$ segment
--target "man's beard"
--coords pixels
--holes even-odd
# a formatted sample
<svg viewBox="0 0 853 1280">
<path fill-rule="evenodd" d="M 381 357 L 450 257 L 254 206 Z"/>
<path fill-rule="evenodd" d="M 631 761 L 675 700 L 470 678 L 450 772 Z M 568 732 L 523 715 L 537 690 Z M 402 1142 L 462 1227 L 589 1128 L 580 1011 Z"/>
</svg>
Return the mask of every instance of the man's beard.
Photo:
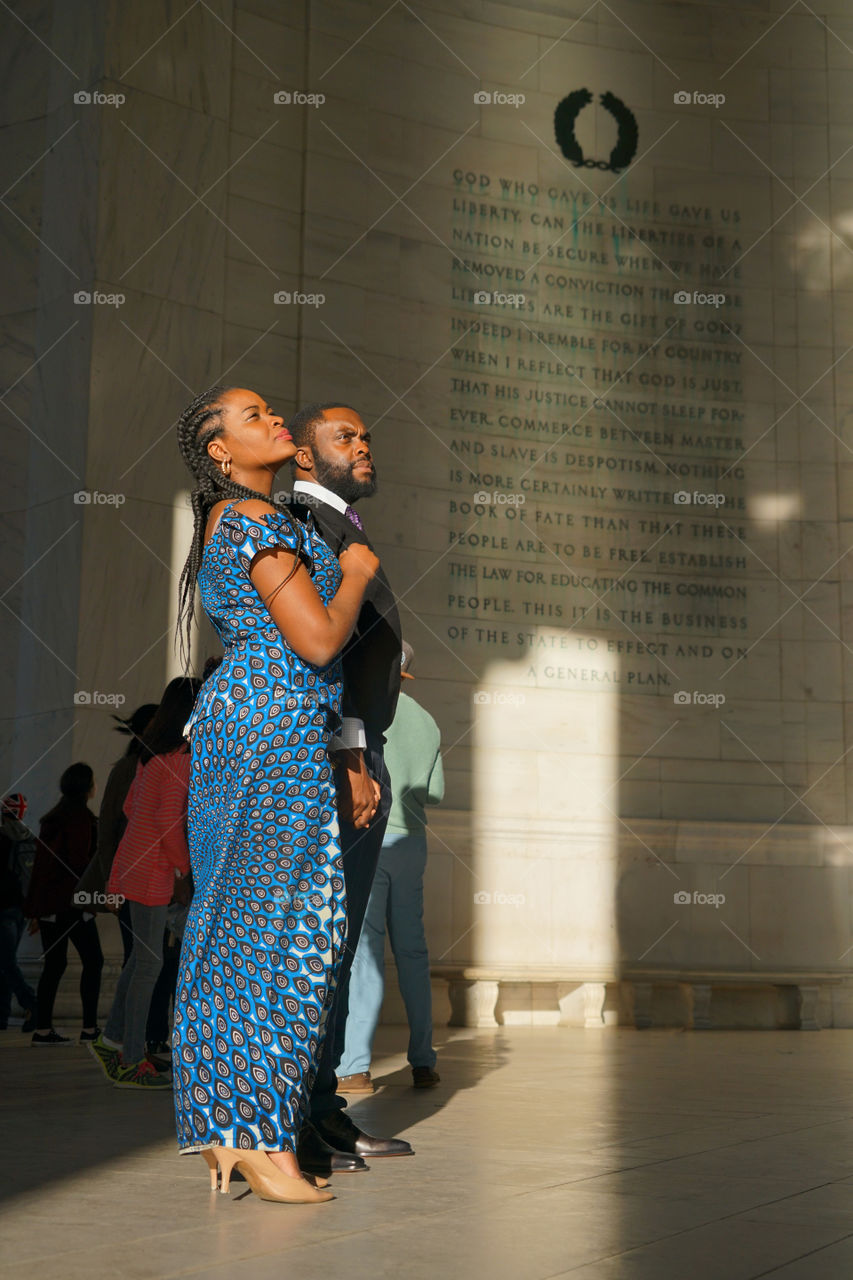
<svg viewBox="0 0 853 1280">
<path fill-rule="evenodd" d="M 353 504 L 361 498 L 373 495 L 377 488 L 377 480 L 375 471 L 371 478 L 357 479 L 353 473 L 352 464 L 343 464 L 327 461 L 315 451 L 314 469 L 317 482 L 332 491 L 348 504 Z"/>
</svg>

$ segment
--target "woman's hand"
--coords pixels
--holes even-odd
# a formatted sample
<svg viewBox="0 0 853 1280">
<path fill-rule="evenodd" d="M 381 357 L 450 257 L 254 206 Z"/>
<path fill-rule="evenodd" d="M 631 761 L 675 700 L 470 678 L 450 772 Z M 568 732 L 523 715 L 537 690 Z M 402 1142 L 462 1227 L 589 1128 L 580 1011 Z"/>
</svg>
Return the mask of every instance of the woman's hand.
<svg viewBox="0 0 853 1280">
<path fill-rule="evenodd" d="M 368 584 L 379 568 L 378 558 L 363 543 L 346 547 L 340 556 L 342 578 L 333 599 L 325 605 L 305 563 L 283 547 L 265 548 L 253 558 L 249 572 L 252 583 L 287 645 L 309 664 L 323 668 L 328 666 L 343 649 L 353 632 Z M 252 499 L 240 505 L 249 515 L 267 515 L 266 503 Z"/>
<path fill-rule="evenodd" d="M 34 935 L 40 931 L 39 919 L 33 918 L 28 921 L 27 928 L 27 935 Z"/>
<path fill-rule="evenodd" d="M 373 579 L 380 565 L 378 557 L 363 543 L 352 542 L 339 554 L 339 563 L 344 574 L 354 573 L 359 574 L 368 581 Z"/>
</svg>

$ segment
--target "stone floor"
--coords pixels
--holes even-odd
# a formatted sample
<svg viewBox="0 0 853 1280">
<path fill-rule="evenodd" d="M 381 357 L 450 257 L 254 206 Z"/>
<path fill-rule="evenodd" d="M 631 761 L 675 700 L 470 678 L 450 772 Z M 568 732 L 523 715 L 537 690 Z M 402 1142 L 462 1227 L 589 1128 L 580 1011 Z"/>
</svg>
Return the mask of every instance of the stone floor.
<svg viewBox="0 0 853 1280">
<path fill-rule="evenodd" d="M 6 1157 L 2 1162 L 2 1255 L 5 1280 L 49 1274 L 66 1280 L 101 1275 L 131 1280 L 185 1276 L 263 1280 L 374 1280 L 378 1277 L 534 1280 L 570 1275 L 575 1280 L 742 1280 L 773 1275 L 781 1280 L 839 1280 L 853 1274 L 853 1031 L 775 1032 L 586 1031 L 556 1028 L 445 1029 L 437 1034 L 442 1084 L 433 1091 L 411 1091 L 398 1028 L 381 1028 L 374 1071 L 382 1090 L 353 1109 L 366 1129 L 410 1138 L 416 1158 L 375 1161 L 369 1173 L 334 1178 L 335 1201 L 316 1207 L 265 1204 L 234 1182 L 230 1198 L 210 1194 L 202 1161 L 175 1155 L 170 1099 L 111 1089 L 83 1048 L 32 1050 L 18 1031 L 0 1033 L 1 1106 Z"/>
</svg>

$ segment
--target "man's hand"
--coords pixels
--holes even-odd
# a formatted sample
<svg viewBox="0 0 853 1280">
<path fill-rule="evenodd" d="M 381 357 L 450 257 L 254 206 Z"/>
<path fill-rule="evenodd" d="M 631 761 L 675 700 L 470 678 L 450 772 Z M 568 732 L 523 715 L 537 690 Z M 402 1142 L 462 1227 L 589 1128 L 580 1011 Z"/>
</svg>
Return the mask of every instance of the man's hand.
<svg viewBox="0 0 853 1280">
<path fill-rule="evenodd" d="M 339 817 L 359 829 L 368 827 L 378 808 L 380 796 L 380 786 L 368 773 L 361 749 L 348 749 L 336 753 L 339 766 L 336 771 Z"/>
</svg>

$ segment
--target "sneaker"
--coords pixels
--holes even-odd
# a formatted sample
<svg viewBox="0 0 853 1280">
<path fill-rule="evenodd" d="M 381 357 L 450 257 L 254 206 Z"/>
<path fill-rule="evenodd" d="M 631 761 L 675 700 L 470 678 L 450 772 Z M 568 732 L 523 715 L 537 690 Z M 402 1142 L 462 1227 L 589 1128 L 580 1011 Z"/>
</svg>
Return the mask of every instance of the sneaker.
<svg viewBox="0 0 853 1280">
<path fill-rule="evenodd" d="M 368 1070 L 337 1078 L 336 1091 L 341 1094 L 371 1094 L 375 1093 L 375 1087 Z"/>
<path fill-rule="evenodd" d="M 91 1032 L 85 1031 L 86 1030 L 81 1031 L 79 1039 L 81 1044 L 98 1040 L 102 1033 L 100 1027 L 96 1026 Z"/>
<path fill-rule="evenodd" d="M 88 1049 L 101 1067 L 109 1081 L 116 1081 L 120 1068 L 120 1051 L 105 1044 L 100 1033 L 94 1041 L 88 1041 Z"/>
<path fill-rule="evenodd" d="M 164 1041 L 148 1042 L 147 1047 L 146 1057 L 159 1073 L 171 1073 L 171 1048 L 168 1042 Z"/>
<path fill-rule="evenodd" d="M 52 1027 L 49 1032 L 42 1034 L 36 1032 L 32 1034 L 31 1043 L 34 1046 L 51 1045 L 58 1045 L 68 1046 L 74 1044 L 71 1038 L 59 1035 Z"/>
<path fill-rule="evenodd" d="M 114 1087 L 122 1089 L 171 1090 L 172 1086 L 171 1079 L 156 1070 L 152 1064 L 146 1059 L 142 1060 L 124 1067 L 120 1066 L 114 1082 Z"/>
<path fill-rule="evenodd" d="M 414 1088 L 428 1088 L 433 1087 L 440 1082 L 440 1076 L 434 1069 L 424 1066 L 412 1067 L 413 1085 Z"/>
</svg>

